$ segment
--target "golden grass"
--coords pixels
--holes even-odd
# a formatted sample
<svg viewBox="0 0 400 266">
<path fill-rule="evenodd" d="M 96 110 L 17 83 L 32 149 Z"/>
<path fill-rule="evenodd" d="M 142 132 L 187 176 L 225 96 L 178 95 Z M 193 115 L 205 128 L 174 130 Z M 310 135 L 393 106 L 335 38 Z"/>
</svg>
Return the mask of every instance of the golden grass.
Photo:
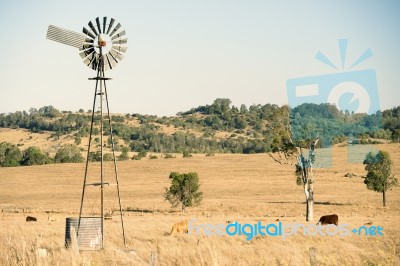
<svg viewBox="0 0 400 266">
<path fill-rule="evenodd" d="M 126 161 L 118 163 L 123 207 L 137 210 L 125 213 L 125 221 L 128 244 L 127 248 L 122 247 L 120 236 L 120 224 L 116 218 L 106 222 L 106 249 L 99 252 L 82 252 L 79 257 L 64 249 L 65 218 L 77 216 L 81 194 L 84 164 L 51 165 L 13 168 L 0 168 L 0 206 L 4 210 L 0 217 L 0 243 L 0 265 L 108 265 L 149 265 L 152 252 L 157 252 L 158 265 L 309 265 L 309 247 L 317 247 L 317 262 L 322 265 L 400 265 L 400 231 L 398 227 L 400 216 L 400 187 L 394 189 L 387 194 L 388 207 L 383 208 L 381 194 L 367 190 L 360 175 L 366 174 L 362 164 L 346 163 L 346 147 L 334 147 L 333 152 L 333 168 L 316 170 L 314 217 L 316 221 L 321 215 L 335 213 L 339 215 L 339 223 L 357 227 L 369 222 L 384 227 L 384 236 L 312 237 L 300 235 L 290 237 L 284 240 L 278 237 L 258 237 L 246 242 L 245 237 L 211 236 L 207 237 L 188 235 L 168 236 L 172 225 L 180 220 L 196 218 L 198 223 L 223 223 L 236 220 L 242 223 L 273 222 L 277 219 L 284 223 L 300 222 L 306 224 L 304 216 L 305 206 L 302 188 L 296 185 L 292 165 L 279 165 L 266 154 L 246 155 L 218 155 L 211 157 L 199 155 L 189 158 Z M 171 171 L 187 172 L 194 171 L 199 174 L 205 199 L 200 207 L 189 208 L 184 215 L 177 210 L 171 211 L 169 204 L 163 200 L 162 194 L 169 181 L 168 176 Z M 394 173 L 400 178 L 400 144 L 376 146 L 390 152 L 394 165 Z M 35 253 L 38 248 L 46 248 L 50 255 L 40 259 Z M 26 214 L 38 217 L 38 223 L 25 223 Z M 116 207 L 115 200 L 106 197 L 107 210 Z M 46 211 L 55 211 L 50 215 L 59 219 L 55 222 L 48 222 Z M 112 176 L 111 164 L 107 164 L 106 175 L 108 181 Z M 358 177 L 348 178 L 343 176 L 349 171 Z M 98 168 L 99 164 L 92 164 L 90 174 Z M 94 199 L 96 190 L 90 195 Z M 88 178 L 95 179 L 93 173 Z"/>
</svg>

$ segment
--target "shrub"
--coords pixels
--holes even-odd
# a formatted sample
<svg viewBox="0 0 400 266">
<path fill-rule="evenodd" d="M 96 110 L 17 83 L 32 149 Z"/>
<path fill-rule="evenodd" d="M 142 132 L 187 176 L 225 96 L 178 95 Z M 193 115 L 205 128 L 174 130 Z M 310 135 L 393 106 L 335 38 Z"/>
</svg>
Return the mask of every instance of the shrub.
<svg viewBox="0 0 400 266">
<path fill-rule="evenodd" d="M 55 162 L 58 163 L 80 163 L 84 161 L 84 159 L 81 154 L 80 148 L 77 146 L 73 144 L 67 144 L 58 150 L 55 156 Z"/>
<path fill-rule="evenodd" d="M 192 157 L 192 154 L 187 151 L 184 151 L 183 154 L 184 159 L 185 158 Z"/>
<path fill-rule="evenodd" d="M 165 156 L 164 157 L 165 159 L 176 158 L 176 157 L 168 153 L 167 153 L 163 155 Z"/>
<path fill-rule="evenodd" d="M 18 166 L 20 161 L 22 158 L 22 153 L 19 148 L 14 145 L 10 143 L 9 143 L 4 142 L 0 143 L 0 166 L 5 167 L 11 167 Z"/>
<path fill-rule="evenodd" d="M 23 155 L 21 161 L 21 165 L 27 166 L 34 165 L 40 165 L 52 163 L 52 159 L 50 158 L 48 154 L 44 154 L 38 147 L 31 146 L 23 152 Z"/>
</svg>

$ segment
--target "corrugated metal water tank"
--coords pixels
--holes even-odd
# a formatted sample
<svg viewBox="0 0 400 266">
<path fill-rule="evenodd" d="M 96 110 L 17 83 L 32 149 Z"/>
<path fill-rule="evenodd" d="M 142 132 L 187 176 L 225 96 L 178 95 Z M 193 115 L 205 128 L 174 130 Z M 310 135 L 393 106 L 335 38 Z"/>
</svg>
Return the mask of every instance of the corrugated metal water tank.
<svg viewBox="0 0 400 266">
<path fill-rule="evenodd" d="M 81 221 L 80 225 L 78 238 L 77 239 L 78 245 L 80 250 L 96 250 L 102 248 L 101 217 L 81 217 Z M 73 217 L 75 218 L 68 217 L 66 218 L 65 241 L 65 246 L 68 247 L 71 245 L 71 226 L 75 228 L 75 232 L 78 232 L 78 228 L 79 218 Z"/>
</svg>

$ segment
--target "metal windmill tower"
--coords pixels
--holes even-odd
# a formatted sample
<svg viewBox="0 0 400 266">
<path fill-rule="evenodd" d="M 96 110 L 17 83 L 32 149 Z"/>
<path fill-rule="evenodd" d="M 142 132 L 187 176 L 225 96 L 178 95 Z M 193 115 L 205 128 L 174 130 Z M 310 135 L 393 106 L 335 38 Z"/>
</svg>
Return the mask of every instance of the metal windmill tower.
<svg viewBox="0 0 400 266">
<path fill-rule="evenodd" d="M 79 216 L 79 219 L 75 219 L 77 238 L 80 248 L 83 247 L 95 249 L 102 249 L 104 246 L 104 221 L 105 215 L 104 188 L 113 184 L 105 181 L 104 158 L 104 133 L 106 132 L 110 136 L 113 160 L 113 176 L 115 176 L 115 182 L 117 193 L 124 245 L 126 244 L 122 209 L 121 204 L 120 193 L 114 143 L 108 100 L 106 81 L 111 79 L 105 76 L 105 71 L 112 69 L 122 60 L 127 49 L 126 45 L 125 30 L 122 30 L 120 22 L 116 24 L 113 18 L 108 22 L 105 16 L 102 21 L 97 16 L 95 26 L 91 21 L 88 23 L 89 29 L 83 27 L 83 34 L 50 25 L 47 32 L 47 39 L 68 45 L 79 49 L 79 53 L 85 64 L 97 72 L 97 76 L 88 80 L 95 80 L 95 87 L 88 146 L 83 185 Z M 100 209 L 95 217 L 83 217 L 85 193 L 89 187 L 100 188 Z M 92 155 L 91 151 L 94 147 L 101 150 L 97 152 L 100 156 L 100 168 L 95 176 L 96 182 L 88 182 L 89 163 Z M 100 145 L 93 145 L 92 141 L 94 134 L 94 127 L 99 125 L 100 139 Z M 99 226 L 95 231 L 95 241 L 93 238 L 93 225 L 86 223 L 88 218 L 93 218 Z M 69 230 L 68 221 L 67 217 L 67 227 L 66 231 Z M 99 110 L 96 112 L 96 105 Z"/>
</svg>

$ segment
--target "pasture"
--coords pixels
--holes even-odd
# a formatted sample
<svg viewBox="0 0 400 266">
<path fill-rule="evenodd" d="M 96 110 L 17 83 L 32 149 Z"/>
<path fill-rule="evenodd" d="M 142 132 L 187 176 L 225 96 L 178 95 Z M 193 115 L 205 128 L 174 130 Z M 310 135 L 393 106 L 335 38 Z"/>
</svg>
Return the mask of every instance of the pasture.
<svg viewBox="0 0 400 266">
<path fill-rule="evenodd" d="M 354 227 L 370 224 L 383 227 L 384 236 L 357 236 L 352 234 L 346 237 L 334 236 L 291 236 L 283 240 L 279 237 L 257 236 L 250 241 L 245 240 L 244 236 L 222 236 L 168 235 L 173 224 L 182 220 L 197 219 L 197 223 L 210 223 L 215 224 L 237 221 L 242 223 L 273 222 L 291 223 L 296 222 L 308 224 L 305 220 L 304 193 L 301 186 L 296 185 L 293 165 L 277 163 L 266 154 L 242 155 L 226 154 L 209 157 L 198 155 L 188 158 L 124 161 L 118 163 L 122 201 L 122 205 L 125 210 L 124 216 L 127 238 L 127 247 L 123 247 L 120 235 L 120 225 L 117 214 L 105 223 L 105 247 L 104 251 L 82 252 L 79 257 L 64 247 L 65 217 L 77 217 L 80 202 L 84 164 L 63 164 L 10 168 L 0 168 L 0 207 L 2 211 L 0 218 L 0 265 L 149 265 L 153 259 L 157 265 L 306 265 L 310 263 L 309 249 L 313 247 L 317 249 L 315 259 L 318 265 L 400 265 L 400 186 L 387 193 L 387 208 L 382 207 L 382 195 L 367 189 L 361 177 L 365 172 L 364 165 L 346 162 L 346 147 L 334 147 L 333 152 L 333 167 L 325 169 L 316 169 L 314 220 L 314 225 L 322 215 L 335 214 L 339 215 L 339 224 L 348 224 Z M 183 215 L 178 209 L 171 209 L 169 204 L 163 199 L 164 188 L 169 185 L 168 177 L 171 171 L 184 172 L 195 172 L 199 174 L 204 199 L 200 207 L 190 208 Z M 395 176 L 400 177 L 400 144 L 395 144 L 375 146 L 389 152 L 393 162 Z M 106 201 L 106 211 L 117 207 L 111 192 Z M 39 221 L 27 223 L 24 218 L 29 215 L 37 217 Z M 47 249 L 47 256 L 38 256 L 38 249 Z M 110 163 L 110 169 L 106 169 L 106 176 L 111 176 L 112 170 Z M 99 164 L 92 164 L 90 171 L 97 169 Z M 354 177 L 344 177 L 348 173 L 353 173 Z M 49 215 L 57 220 L 48 221 Z"/>
</svg>

